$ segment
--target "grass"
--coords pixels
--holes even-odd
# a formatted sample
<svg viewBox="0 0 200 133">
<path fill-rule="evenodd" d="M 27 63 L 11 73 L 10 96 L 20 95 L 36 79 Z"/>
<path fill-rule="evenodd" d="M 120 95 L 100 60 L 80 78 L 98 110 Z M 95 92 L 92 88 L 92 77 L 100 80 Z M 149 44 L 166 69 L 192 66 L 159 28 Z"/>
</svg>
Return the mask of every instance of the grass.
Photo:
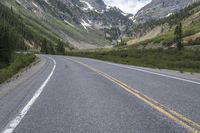
<svg viewBox="0 0 200 133">
<path fill-rule="evenodd" d="M 67 56 L 68 55 L 73 56 L 87 57 L 92 58 L 109 61 L 113 62 L 118 63 L 133 65 L 147 67 L 153 68 L 166 69 L 177 70 L 181 72 L 185 71 L 190 72 L 200 72 L 200 51 L 198 50 L 188 50 L 178 51 L 175 49 L 164 50 L 162 49 L 155 49 L 141 50 L 131 47 L 133 48 L 123 49 L 118 49 L 107 51 L 102 50 L 90 51 L 91 52 L 84 51 L 68 52 Z"/>
<path fill-rule="evenodd" d="M 0 84 L 4 82 L 20 71 L 22 69 L 26 67 L 32 63 L 36 58 L 36 56 L 31 54 L 26 55 L 22 54 L 15 54 L 13 57 L 12 61 L 11 61 L 10 65 L 7 66 L 7 67 L 0 69 Z"/>
<path fill-rule="evenodd" d="M 32 16 L 28 13 L 30 12 L 23 12 L 20 14 L 24 14 L 22 16 L 26 26 L 30 29 L 30 32 L 31 30 L 34 36 L 35 37 L 42 38 L 40 37 L 45 38 L 50 42 L 55 45 L 56 45 L 58 40 L 59 40 L 59 36 L 55 34 L 55 33 L 48 29 L 48 25 L 42 24 L 44 23 L 42 19 L 41 20 L 33 15 Z"/>
<path fill-rule="evenodd" d="M 183 28 L 184 36 L 187 36 L 192 35 L 196 33 L 200 32 L 200 22 L 197 22 L 187 27 Z"/>
</svg>

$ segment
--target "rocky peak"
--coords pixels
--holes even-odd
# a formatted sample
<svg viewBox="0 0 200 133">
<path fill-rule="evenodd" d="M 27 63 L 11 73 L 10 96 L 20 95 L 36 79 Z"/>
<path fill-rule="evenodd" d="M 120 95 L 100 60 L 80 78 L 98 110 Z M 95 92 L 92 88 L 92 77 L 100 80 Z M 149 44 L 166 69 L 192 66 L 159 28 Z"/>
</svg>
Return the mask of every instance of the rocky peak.
<svg viewBox="0 0 200 133">
<path fill-rule="evenodd" d="M 196 2 L 200 1 L 200 0 L 152 0 L 152 2 L 147 5 L 140 10 L 135 16 L 135 19 L 137 23 L 143 23 L 149 20 L 156 19 L 164 18 L 165 17 L 186 7 L 191 4 L 195 2 Z"/>
<path fill-rule="evenodd" d="M 106 9 L 106 5 L 105 4 L 102 0 L 80 0 L 81 2 L 87 4 L 85 5 L 89 6 L 88 3 L 94 8 L 99 11 L 102 11 Z"/>
</svg>

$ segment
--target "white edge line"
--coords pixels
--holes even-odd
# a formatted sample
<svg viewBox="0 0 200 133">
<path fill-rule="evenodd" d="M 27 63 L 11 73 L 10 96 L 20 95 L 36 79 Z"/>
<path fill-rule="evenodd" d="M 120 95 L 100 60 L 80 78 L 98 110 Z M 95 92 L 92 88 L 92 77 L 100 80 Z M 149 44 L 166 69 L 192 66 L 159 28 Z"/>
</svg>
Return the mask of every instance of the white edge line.
<svg viewBox="0 0 200 133">
<path fill-rule="evenodd" d="M 125 66 L 118 64 L 111 63 L 98 60 L 90 59 L 91 60 L 104 63 L 107 64 L 113 65 L 116 66 L 123 68 L 126 68 L 138 71 L 147 73 L 151 74 L 165 77 L 178 80 L 187 82 L 200 85 L 200 82 L 190 80 L 182 78 L 177 77 L 164 74 L 154 72 L 146 70 L 145 70 L 138 68 L 131 67 Z M 88 57 L 87 59 L 89 59 Z"/>
<path fill-rule="evenodd" d="M 54 64 L 54 66 L 51 72 L 47 78 L 40 87 L 34 94 L 30 101 L 29 101 L 19 113 L 20 114 L 17 114 L 15 118 L 8 123 L 2 132 L 3 133 L 12 133 L 19 124 L 24 117 L 27 113 L 31 107 L 40 95 L 44 89 L 44 88 L 47 84 L 52 76 L 56 67 L 56 62 L 53 58 L 49 57 L 48 58 L 52 60 Z"/>
</svg>

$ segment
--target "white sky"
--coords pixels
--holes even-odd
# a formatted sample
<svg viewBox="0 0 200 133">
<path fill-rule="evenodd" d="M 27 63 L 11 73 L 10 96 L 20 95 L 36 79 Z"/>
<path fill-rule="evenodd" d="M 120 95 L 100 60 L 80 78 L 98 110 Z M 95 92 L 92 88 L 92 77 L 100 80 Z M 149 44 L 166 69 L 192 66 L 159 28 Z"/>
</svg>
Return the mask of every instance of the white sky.
<svg viewBox="0 0 200 133">
<path fill-rule="evenodd" d="M 151 2 L 151 0 L 104 0 L 105 3 L 110 6 L 115 6 L 121 9 L 123 12 L 128 13 L 136 14 L 139 10 L 147 4 Z"/>
</svg>

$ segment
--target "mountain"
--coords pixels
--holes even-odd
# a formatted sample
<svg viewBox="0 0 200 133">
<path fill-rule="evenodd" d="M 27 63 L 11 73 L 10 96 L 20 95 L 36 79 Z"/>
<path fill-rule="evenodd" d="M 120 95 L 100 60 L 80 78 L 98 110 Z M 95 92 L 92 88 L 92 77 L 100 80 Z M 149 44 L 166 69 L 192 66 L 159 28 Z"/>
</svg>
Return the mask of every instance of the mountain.
<svg viewBox="0 0 200 133">
<path fill-rule="evenodd" d="M 97 11 L 101 11 L 106 10 L 107 6 L 105 4 L 102 0 L 85 0 L 80 2 L 87 4 L 84 6 L 88 7 L 87 6 L 91 5 L 91 7 L 94 7 Z M 89 3 L 89 4 L 88 5 L 88 3 Z"/>
<path fill-rule="evenodd" d="M 158 19 L 166 17 L 188 6 L 189 5 L 193 4 L 192 3 L 200 1 L 200 0 L 152 0 L 152 2 L 147 5 L 140 10 L 138 12 L 135 16 L 134 18 L 137 24 L 138 23 L 143 23 L 150 20 L 158 20 Z"/>
<path fill-rule="evenodd" d="M 39 32 L 46 38 L 50 41 L 56 43 L 52 38 L 52 36 L 57 39 L 57 40 L 61 38 L 64 42 L 69 42 L 73 47 L 83 49 L 87 48 L 91 48 L 106 47 L 110 45 L 112 40 L 116 39 L 122 34 L 133 25 L 133 21 L 130 19 L 133 15 L 123 13 L 121 10 L 115 7 L 110 7 L 106 6 L 102 0 L 2 0 L 1 2 L 5 5 L 12 9 L 18 14 L 23 17 L 27 26 L 32 29 L 36 32 Z M 41 33 L 43 32 L 48 33 L 48 35 Z M 51 34 L 51 37 L 47 36 Z"/>
<path fill-rule="evenodd" d="M 174 33 L 177 26 L 177 24 L 182 24 L 182 38 L 183 44 L 187 46 L 185 47 L 197 48 L 199 47 L 200 41 L 200 2 L 196 2 L 175 13 L 167 17 L 161 18 L 163 19 L 147 21 L 144 23 L 137 24 L 133 29 L 132 35 L 127 43 L 127 44 L 141 46 L 138 48 L 163 48 L 174 47 L 175 45 L 175 37 Z"/>
</svg>

